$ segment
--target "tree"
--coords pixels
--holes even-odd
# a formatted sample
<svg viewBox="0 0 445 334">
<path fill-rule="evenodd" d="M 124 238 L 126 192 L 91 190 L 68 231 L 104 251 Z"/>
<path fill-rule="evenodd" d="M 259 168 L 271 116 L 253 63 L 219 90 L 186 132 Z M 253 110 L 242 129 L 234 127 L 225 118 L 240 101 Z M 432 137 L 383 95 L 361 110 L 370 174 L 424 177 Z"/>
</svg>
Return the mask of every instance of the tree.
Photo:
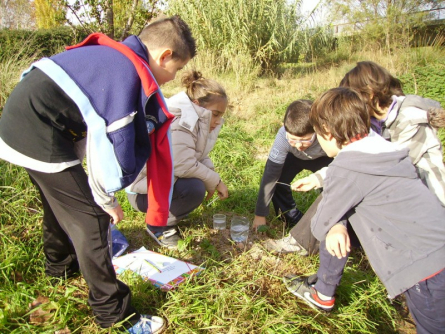
<svg viewBox="0 0 445 334">
<path fill-rule="evenodd" d="M 72 25 L 79 24 L 90 32 L 99 31 L 106 34 L 110 37 L 123 39 L 131 33 L 137 34 L 158 12 L 163 3 L 163 0 L 77 0 L 73 1 L 67 0 L 62 1 L 68 12 L 68 23 Z"/>
<path fill-rule="evenodd" d="M 371 41 L 379 43 L 384 46 L 387 50 L 400 45 L 405 46 L 409 45 L 410 40 L 413 36 L 412 29 L 424 25 L 426 19 L 432 15 L 431 10 L 445 6 L 445 1 L 433 0 L 340 0 L 330 3 L 330 11 L 333 21 L 344 23 L 345 30 L 350 32 L 359 31 L 362 38 L 367 44 Z"/>
<path fill-rule="evenodd" d="M 66 13 L 65 8 L 61 2 L 57 0 L 34 0 L 34 4 L 36 20 L 37 27 L 41 29 L 47 29 L 56 27 L 61 25 L 66 22 Z"/>
<path fill-rule="evenodd" d="M 15 29 L 30 29 L 34 27 L 33 11 L 31 4 L 29 0 L 0 0 L 0 28 Z"/>
</svg>

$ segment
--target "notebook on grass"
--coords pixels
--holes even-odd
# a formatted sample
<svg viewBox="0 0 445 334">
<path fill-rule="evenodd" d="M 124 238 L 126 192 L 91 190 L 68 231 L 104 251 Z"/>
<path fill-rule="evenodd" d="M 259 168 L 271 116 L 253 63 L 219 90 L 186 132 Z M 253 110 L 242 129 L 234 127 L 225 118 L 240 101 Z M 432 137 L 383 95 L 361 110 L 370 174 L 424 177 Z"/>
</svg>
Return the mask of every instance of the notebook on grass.
<svg viewBox="0 0 445 334">
<path fill-rule="evenodd" d="M 117 274 L 121 274 L 124 270 L 130 270 L 141 276 L 145 280 L 150 282 L 159 288 L 165 291 L 171 290 L 183 282 L 189 277 L 194 274 L 199 274 L 204 268 L 191 264 L 185 261 L 180 260 L 161 254 L 148 250 L 144 247 L 142 247 L 135 251 L 119 257 L 113 258 L 113 265 Z"/>
</svg>

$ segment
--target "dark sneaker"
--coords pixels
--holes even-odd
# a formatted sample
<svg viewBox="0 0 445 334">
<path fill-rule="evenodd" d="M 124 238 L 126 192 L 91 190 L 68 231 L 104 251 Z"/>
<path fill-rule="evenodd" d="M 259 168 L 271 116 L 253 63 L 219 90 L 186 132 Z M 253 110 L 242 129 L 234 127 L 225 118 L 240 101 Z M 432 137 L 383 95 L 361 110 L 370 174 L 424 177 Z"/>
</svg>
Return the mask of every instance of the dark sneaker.
<svg viewBox="0 0 445 334">
<path fill-rule="evenodd" d="M 176 249 L 178 245 L 178 241 L 182 239 L 181 238 L 178 231 L 176 228 L 177 227 L 169 226 L 162 227 L 147 225 L 147 232 L 160 246 L 169 248 L 170 249 Z"/>
<path fill-rule="evenodd" d="M 162 332 L 165 328 L 165 322 L 163 318 L 155 316 L 147 315 L 141 315 L 140 320 L 132 327 L 126 330 L 132 334 L 158 334 Z"/>
<path fill-rule="evenodd" d="M 329 300 L 323 300 L 319 297 L 317 292 L 314 287 L 316 279 L 314 281 L 314 275 L 309 277 L 299 276 L 294 275 L 291 275 L 283 277 L 283 281 L 287 289 L 296 296 L 303 300 L 310 306 L 314 308 L 329 312 L 333 309 L 335 302 L 335 298 L 333 297 Z"/>
<path fill-rule="evenodd" d="M 280 208 L 279 212 L 279 216 L 282 221 L 286 224 L 286 228 L 291 228 L 295 226 L 301 219 L 303 217 L 303 213 L 299 210 L 295 208 L 285 212 L 283 212 Z M 277 214 L 278 216 L 278 211 Z"/>
</svg>

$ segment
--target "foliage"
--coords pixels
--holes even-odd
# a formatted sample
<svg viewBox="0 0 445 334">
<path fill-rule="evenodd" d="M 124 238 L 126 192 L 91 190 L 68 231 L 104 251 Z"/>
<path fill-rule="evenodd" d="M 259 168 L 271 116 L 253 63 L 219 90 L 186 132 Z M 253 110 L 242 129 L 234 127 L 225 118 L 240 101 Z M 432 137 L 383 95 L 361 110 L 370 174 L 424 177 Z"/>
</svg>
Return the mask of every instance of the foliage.
<svg viewBox="0 0 445 334">
<path fill-rule="evenodd" d="M 0 65 L 0 111 L 1 111 L 9 94 L 20 78 L 20 73 L 30 66 L 33 61 L 43 57 L 48 57 L 56 53 L 63 51 L 65 46 L 78 43 L 86 37 L 84 31 L 77 31 L 67 27 L 60 27 L 52 29 L 32 31 L 28 30 L 8 30 L 4 29 L 0 30 Z"/>
<path fill-rule="evenodd" d="M 72 1 L 64 0 L 63 2 L 69 14 L 68 22 L 72 25 L 79 23 L 84 29 L 90 33 L 99 31 L 106 34 L 112 38 L 119 39 L 123 39 L 130 34 L 138 34 L 143 27 L 154 17 L 159 13 L 160 9 L 163 5 L 163 0 L 78 0 Z"/>
<path fill-rule="evenodd" d="M 118 37 L 122 40 L 130 34 L 134 34 L 138 35 L 145 25 L 159 14 L 160 10 L 164 4 L 164 0 L 137 1 L 133 0 L 120 0 L 118 1 L 114 0 L 114 22 L 116 33 L 116 37 Z M 131 11 L 127 10 L 131 7 Z"/>
<path fill-rule="evenodd" d="M 24 56 L 23 55 L 28 53 L 28 49 L 23 45 L 14 53 L 9 53 L 8 56 L 0 60 L 0 116 L 3 108 L 10 93 L 18 82 L 20 78 L 20 73 L 24 70 L 30 65 L 29 61 L 34 57 Z"/>
<path fill-rule="evenodd" d="M 66 20 L 65 18 L 66 14 L 65 9 L 61 3 L 57 0 L 34 0 L 35 14 L 37 27 L 40 29 L 45 29 L 54 28 L 62 25 Z"/>
<path fill-rule="evenodd" d="M 298 60 L 302 62 L 313 62 L 331 52 L 338 47 L 338 40 L 334 35 L 332 30 L 330 26 L 318 26 L 314 27 L 305 29 L 299 32 L 299 37 L 300 55 Z"/>
<path fill-rule="evenodd" d="M 21 57 L 38 57 L 49 56 L 58 52 L 62 51 L 64 46 L 74 44 L 84 39 L 86 35 L 84 31 L 80 29 L 78 30 L 65 26 L 51 29 L 42 29 L 34 31 L 28 30 L 10 30 L 4 29 L 0 30 L 0 45 L 2 46 L 0 49 L 0 60 L 8 57 L 14 55 Z"/>
<path fill-rule="evenodd" d="M 236 66 L 239 56 L 246 56 L 252 59 L 253 65 L 260 65 L 263 71 L 276 69 L 279 63 L 293 59 L 298 59 L 298 44 L 297 33 L 301 19 L 298 13 L 298 2 L 282 0 L 225 0 L 219 1 L 193 0 L 189 1 L 171 0 L 167 11 L 169 15 L 178 14 L 189 24 L 197 41 L 199 50 L 204 50 L 214 56 L 214 66 L 221 71 L 236 70 Z"/>
<path fill-rule="evenodd" d="M 445 73 L 445 65 L 442 63 L 435 63 L 433 64 L 427 64 L 422 67 L 416 67 L 412 72 L 404 74 L 400 78 L 403 84 L 403 89 L 406 94 L 414 94 L 431 98 L 440 102 L 445 107 L 445 76 L 442 74 Z"/>
<path fill-rule="evenodd" d="M 28 0 L 8 0 L 6 1 L 2 0 L 0 3 L 0 29 L 6 28 L 9 29 L 30 29 L 34 27 L 33 12 L 32 2 Z"/>
<path fill-rule="evenodd" d="M 219 174 L 229 187 L 229 198 L 224 201 L 217 201 L 210 206 L 202 205 L 189 215 L 179 226 L 185 238 L 180 251 L 160 249 L 144 231 L 144 214 L 133 211 L 122 191 L 116 194 L 125 214 L 125 220 L 118 226 L 130 242 L 130 251 L 142 246 L 206 267 L 203 273 L 170 292 L 162 292 L 135 276 L 123 275 L 119 278 L 131 287 L 133 305 L 142 313 L 161 315 L 169 321 L 165 334 L 178 333 L 266 333 L 406 333 L 415 332 L 403 300 L 388 301 L 383 285 L 373 272 L 364 254 L 355 250 L 347 264 L 336 298 L 336 308 L 328 315 L 311 309 L 288 292 L 280 279 L 287 273 L 312 274 L 317 270 L 319 260 L 318 256 L 298 257 L 292 254 L 274 256 L 264 251 L 255 253 L 263 248 L 257 243 L 248 251 L 231 245 L 227 237 L 210 229 L 213 213 L 240 214 L 253 218 L 258 188 L 269 150 L 288 104 L 298 98 L 314 98 L 327 89 L 336 86 L 345 73 L 359 60 L 373 60 L 384 66 L 403 81 L 405 92 L 424 94 L 428 97 L 444 99 L 443 81 L 440 75 L 444 71 L 445 51 L 440 48 L 406 50 L 403 55 L 394 56 L 379 52 L 350 54 L 347 62 L 339 61 L 335 66 L 319 69 L 317 64 L 297 64 L 295 73 L 280 78 L 265 76 L 238 82 L 238 74 L 228 73 L 208 75 L 213 68 L 199 68 L 205 76 L 214 78 L 224 86 L 230 98 L 231 108 L 226 113 L 225 122 L 211 157 Z M 49 280 L 44 273 L 45 258 L 42 249 L 41 227 L 42 215 L 40 198 L 23 169 L 0 160 L 0 333 L 53 333 L 68 329 L 75 333 L 118 333 L 118 328 L 102 329 L 94 323 L 94 316 L 87 304 L 88 288 L 82 276 L 65 280 Z M 9 95 L 21 72 L 35 57 L 18 56 L 18 51 L 0 59 L 0 82 L 5 96 Z M 50 319 L 42 323 L 32 323 L 28 305 L 40 296 L 49 298 Z M 319 193 L 312 191 L 293 195 L 298 207 L 304 212 Z M 280 237 L 287 232 L 271 210 L 268 234 Z M 167 97 L 182 90 L 178 79 L 161 88 Z M 220 242 L 226 242 L 228 247 L 220 249 Z M 23 42 L 23 47 L 28 49 L 28 42 Z M 304 171 L 298 178 L 308 174 Z"/>
<path fill-rule="evenodd" d="M 339 0 L 332 3 L 330 7 L 331 19 L 339 23 L 343 27 L 345 32 L 354 33 L 360 31 L 361 47 L 384 48 L 388 51 L 397 46 L 408 47 L 413 36 L 412 31 L 414 28 L 418 28 L 424 25 L 425 20 L 434 14 L 424 10 L 442 7 L 445 1 L 429 0 L 413 0 L 399 1 L 377 0 Z"/>
</svg>

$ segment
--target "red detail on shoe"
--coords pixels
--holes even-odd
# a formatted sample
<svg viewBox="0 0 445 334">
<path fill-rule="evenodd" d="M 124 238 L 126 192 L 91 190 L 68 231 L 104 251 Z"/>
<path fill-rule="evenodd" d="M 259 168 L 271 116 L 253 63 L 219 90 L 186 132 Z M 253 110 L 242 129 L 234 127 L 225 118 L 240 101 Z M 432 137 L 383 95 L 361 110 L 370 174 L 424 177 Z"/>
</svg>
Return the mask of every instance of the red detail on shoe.
<svg viewBox="0 0 445 334">
<path fill-rule="evenodd" d="M 323 300 L 319 298 L 317 291 L 313 288 L 311 290 L 311 295 L 314 300 L 318 303 L 324 306 L 329 307 L 333 307 L 335 303 L 335 298 L 333 297 L 329 300 Z"/>
</svg>

